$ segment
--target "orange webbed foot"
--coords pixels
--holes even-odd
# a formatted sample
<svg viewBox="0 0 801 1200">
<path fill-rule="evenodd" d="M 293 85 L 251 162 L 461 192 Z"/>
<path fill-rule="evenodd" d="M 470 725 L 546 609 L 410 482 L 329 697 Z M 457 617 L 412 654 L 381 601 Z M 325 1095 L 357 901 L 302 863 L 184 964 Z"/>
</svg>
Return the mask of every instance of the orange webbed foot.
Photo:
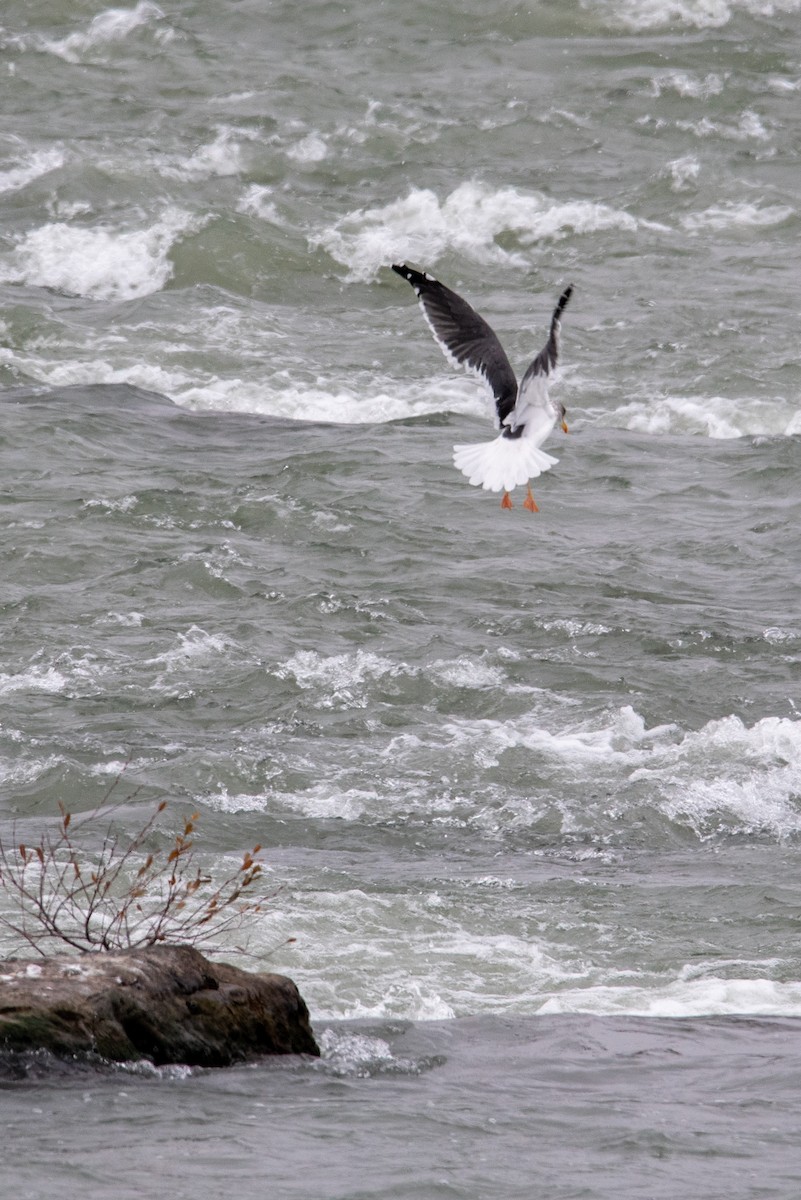
<svg viewBox="0 0 801 1200">
<path fill-rule="evenodd" d="M 523 503 L 524 508 L 531 512 L 538 512 L 539 510 L 529 484 L 526 497 Z"/>
<path fill-rule="evenodd" d="M 511 498 L 509 492 L 505 490 L 501 503 L 501 507 L 505 509 L 511 509 L 513 506 Z"/>
</svg>

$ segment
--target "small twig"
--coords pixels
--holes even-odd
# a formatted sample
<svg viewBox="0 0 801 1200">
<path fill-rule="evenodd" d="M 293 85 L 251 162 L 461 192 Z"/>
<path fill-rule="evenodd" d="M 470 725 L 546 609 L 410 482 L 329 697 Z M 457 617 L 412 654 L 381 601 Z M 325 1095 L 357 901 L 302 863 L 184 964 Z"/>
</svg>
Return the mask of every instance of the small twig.
<svg viewBox="0 0 801 1200">
<path fill-rule="evenodd" d="M 0 836 L 0 889 L 14 902 L 17 917 L 0 914 L 0 926 L 43 955 L 52 941 L 78 950 L 113 949 L 147 946 L 170 939 L 204 945 L 234 930 L 264 911 L 265 898 L 253 895 L 263 869 L 257 859 L 259 845 L 244 854 L 241 864 L 221 881 L 215 882 L 197 866 L 194 838 L 198 813 L 193 813 L 173 839 L 169 849 L 145 851 L 167 802 L 161 802 L 137 832 L 123 844 L 110 819 L 122 805 L 106 806 L 111 788 L 100 806 L 77 820 L 60 804 L 60 820 L 54 833 L 45 832 L 34 847 L 16 842 L 16 828 L 7 844 Z M 78 850 L 75 837 L 100 819 L 107 823 L 100 851 L 91 860 Z"/>
</svg>

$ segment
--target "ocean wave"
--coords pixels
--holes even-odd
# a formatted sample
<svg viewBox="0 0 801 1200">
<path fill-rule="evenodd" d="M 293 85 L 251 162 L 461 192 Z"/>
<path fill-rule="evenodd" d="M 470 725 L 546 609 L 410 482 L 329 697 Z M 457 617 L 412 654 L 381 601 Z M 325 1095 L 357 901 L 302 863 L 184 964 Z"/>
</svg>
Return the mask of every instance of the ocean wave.
<svg viewBox="0 0 801 1200">
<path fill-rule="evenodd" d="M 757 112 L 749 109 L 741 113 L 737 122 L 715 121 L 706 115 L 700 118 L 691 120 L 677 120 L 676 127 L 680 130 L 691 133 L 701 139 L 714 141 L 719 139 L 723 141 L 745 142 L 754 141 L 765 144 L 771 142 L 773 135 Z"/>
<path fill-rule="evenodd" d="M 685 190 L 694 186 L 700 175 L 701 165 L 699 160 L 691 155 L 685 155 L 668 163 L 663 173 L 671 180 L 671 190 L 678 192 Z"/>
<path fill-rule="evenodd" d="M 528 267 L 528 259 L 522 251 L 504 249 L 496 240 L 501 234 L 514 234 L 523 249 L 543 240 L 561 239 L 571 234 L 595 233 L 607 230 L 634 232 L 645 223 L 651 228 L 664 228 L 642 222 L 629 213 L 600 202 L 582 200 L 555 202 L 542 194 L 522 192 L 515 188 L 494 189 L 480 183 L 464 182 L 441 201 L 431 189 L 414 189 L 404 198 L 381 207 L 352 211 L 332 226 L 315 233 L 308 238 L 313 249 L 321 248 L 349 269 L 351 280 L 370 281 L 386 264 L 407 259 L 431 265 L 450 249 L 475 262 Z"/>
<path fill-rule="evenodd" d="M 104 347 L 103 357 L 94 357 L 88 348 L 64 346 L 59 360 L 44 356 L 42 350 L 52 353 L 54 345 L 38 346 L 29 354 L 0 345 L 0 366 L 6 365 L 17 376 L 53 388 L 89 385 L 127 385 L 162 395 L 184 408 L 196 412 L 247 413 L 314 423 L 353 425 L 372 425 L 449 413 L 488 419 L 491 413 L 491 397 L 484 387 L 471 378 L 446 374 L 432 381 L 405 381 L 396 387 L 390 379 L 372 377 L 352 387 L 338 379 L 319 376 L 314 384 L 292 378 L 287 370 L 266 375 L 263 369 L 248 379 L 241 376 L 223 377 L 209 372 L 187 370 L 153 361 L 161 355 L 150 344 L 151 362 L 132 352 L 129 344 Z M 250 344 L 239 347 L 241 360 L 253 356 Z"/>
<path fill-rule="evenodd" d="M 356 651 L 332 656 L 322 655 L 315 651 L 300 651 L 275 669 L 275 674 L 282 679 L 291 678 L 301 689 L 314 691 L 316 707 L 366 707 L 369 699 L 369 684 L 388 678 L 427 679 L 439 687 L 481 690 L 503 687 L 506 682 L 505 672 L 496 665 L 463 655 L 455 659 L 438 660 L 424 667 L 411 666 L 361 649 Z"/>
<path fill-rule="evenodd" d="M 598 424 L 657 436 L 667 434 L 701 434 L 714 439 L 730 439 L 748 436 L 796 436 L 801 434 L 801 417 L 795 397 L 777 397 L 771 400 L 749 397 L 736 399 L 718 396 L 663 396 L 632 401 L 598 417 Z"/>
<path fill-rule="evenodd" d="M 220 126 L 212 140 L 201 145 L 189 156 L 182 158 L 173 156 L 155 158 L 156 168 L 163 177 L 186 181 L 196 181 L 205 179 L 235 176 L 241 173 L 245 167 L 244 156 L 245 147 L 257 138 L 255 131 L 229 126 Z"/>
<path fill-rule="evenodd" d="M 18 673 L 0 673 L 0 695 L 4 696 L 20 692 L 44 692 L 52 694 L 56 694 L 66 690 L 68 681 L 63 671 L 51 665 L 47 667 L 35 666 Z"/>
<path fill-rule="evenodd" d="M 173 270 L 169 257 L 170 249 L 182 236 L 201 227 L 202 220 L 178 209 L 168 208 L 154 224 L 140 231 L 72 225 L 63 222 L 49 223 L 27 233 L 0 268 L 0 280 L 53 289 L 98 300 L 128 300 L 148 295 L 163 288 L 170 278 Z"/>
<path fill-rule="evenodd" d="M 354 652 L 330 656 L 322 655 L 315 651 L 299 651 L 283 664 L 275 669 L 276 676 L 281 679 L 291 678 L 303 690 L 314 690 L 316 707 L 366 707 L 368 701 L 366 685 L 372 681 L 399 674 L 402 668 L 393 661 L 368 651 L 359 650 Z"/>
<path fill-rule="evenodd" d="M 664 1018 L 744 1014 L 801 1014 L 801 982 L 786 980 L 786 964 L 776 956 L 724 958 L 713 952 L 706 958 L 649 961 L 650 956 L 608 955 L 607 948 L 621 937 L 615 925 L 617 904 L 597 906 L 577 889 L 570 897 L 555 879 L 558 897 L 544 880 L 540 889 L 518 878 L 431 877 L 401 889 L 349 886 L 338 888 L 329 873 L 323 891 L 294 892 L 291 910 L 276 898 L 269 929 L 263 930 L 264 949 L 272 948 L 282 936 L 297 936 L 290 971 L 318 1019 L 445 1020 L 478 1013 L 515 1014 L 589 1013 L 639 1015 Z M 314 946 L 314 954 L 298 956 L 298 946 Z M 685 928 L 693 948 L 697 927 Z M 646 908 L 641 919 L 652 919 L 656 913 Z M 640 931 L 650 946 L 650 929 Z M 592 891 L 604 887 L 596 877 Z M 343 870 L 336 882 L 350 878 Z"/>
<path fill-rule="evenodd" d="M 714 205 L 700 212 L 683 214 L 680 219 L 682 226 L 690 233 L 699 233 L 711 230 L 719 232 L 731 230 L 766 227 L 780 225 L 794 216 L 796 210 L 787 205 L 761 205 L 749 202 L 728 202 Z"/>
<path fill-rule="evenodd" d="M 801 836 L 801 719 L 768 716 L 749 726 L 735 715 L 711 721 L 695 731 L 673 724 L 650 727 L 630 705 L 592 720 L 565 719 L 564 706 L 544 692 L 526 712 L 509 719 L 460 717 L 446 689 L 455 685 L 434 674 L 401 669 L 393 660 L 365 653 L 325 659 L 306 655 L 278 674 L 312 693 L 312 706 L 319 710 L 369 709 L 378 741 L 333 774 L 292 751 L 290 757 L 295 785 L 289 790 L 280 780 L 283 758 L 277 757 L 275 783 L 255 794 L 228 795 L 202 801 L 227 811 L 268 811 L 301 814 L 304 818 L 375 824 L 394 818 L 477 832 L 483 837 L 517 839 L 548 826 L 550 837 L 564 847 L 590 839 L 594 848 L 624 845 L 633 828 L 671 840 L 677 834 L 701 842 L 726 836 L 767 837 L 779 841 Z M 421 679 L 432 688 L 439 715 L 424 734 L 381 734 L 388 679 L 397 680 L 393 703 L 429 704 L 432 693 L 421 694 Z M 493 685 L 484 677 L 456 687 L 490 688 L 499 695 L 515 691 L 500 679 Z"/>
<path fill-rule="evenodd" d="M 363 1033 L 342 1032 L 328 1029 L 319 1038 L 321 1057 L 317 1067 L 326 1073 L 337 1077 L 368 1078 L 383 1074 L 402 1075 L 417 1075 L 429 1065 L 426 1060 L 415 1060 L 396 1056 L 388 1042 L 382 1038 Z"/>
<path fill-rule="evenodd" d="M 780 840 L 801 833 L 801 720 L 767 716 L 749 728 L 735 715 L 709 722 L 698 731 L 683 731 L 673 724 L 647 728 L 641 715 L 626 705 L 608 721 L 548 730 L 537 717 L 525 716 L 509 721 L 453 721 L 442 725 L 455 754 L 468 754 L 482 770 L 495 768 L 505 753 L 521 747 L 549 766 L 556 783 L 589 773 L 606 779 L 610 794 L 615 795 L 614 811 L 622 815 L 645 803 L 667 820 L 688 829 L 701 839 L 721 833 L 767 834 Z M 569 826 L 582 814 L 565 805 L 562 816 Z M 517 817 L 526 823 L 524 810 Z"/>
<path fill-rule="evenodd" d="M 329 156 L 329 147 L 321 134 L 313 131 L 307 134 L 289 146 L 286 152 L 289 157 L 299 164 L 317 164 Z"/>
<path fill-rule="evenodd" d="M 64 151 L 56 147 L 47 150 L 31 151 L 15 164 L 0 170 L 0 193 L 20 191 L 32 182 L 62 167 L 65 161 Z"/>
<path fill-rule="evenodd" d="M 618 1015 L 672 1018 L 748 1015 L 773 1016 L 801 1016 L 801 983 L 749 978 L 721 978 L 710 976 L 703 979 L 680 979 L 658 986 L 635 984 L 624 986 L 599 985 L 556 992 L 544 999 L 538 1009 L 539 1014 L 588 1013 L 605 1016 Z"/>
<path fill-rule="evenodd" d="M 483 387 L 477 386 L 474 380 L 447 377 L 433 382 L 406 383 L 394 389 L 386 380 L 365 381 L 362 387 L 347 387 L 340 380 L 320 378 L 315 386 L 285 378 L 275 380 L 215 379 L 201 381 L 169 372 L 165 382 L 172 384 L 166 394 L 183 406 L 195 410 L 205 410 L 254 413 L 302 421 L 338 424 L 379 424 L 448 412 L 487 418 L 491 404 Z"/>
<path fill-rule="evenodd" d="M 801 8 L 801 0 L 613 0 L 613 4 L 605 4 L 602 11 L 606 19 L 636 31 L 648 31 L 675 25 L 696 29 L 721 28 L 741 13 L 759 19 L 769 20 L 780 14 L 796 14 Z M 598 11 L 598 0 L 583 0 L 583 7 Z"/>
<path fill-rule="evenodd" d="M 673 70 L 669 70 L 653 77 L 650 82 L 652 94 L 657 98 L 667 91 L 672 91 L 682 98 L 699 99 L 708 99 L 712 96 L 721 94 L 725 85 L 725 80 L 721 75 L 714 73 L 708 73 L 702 77 L 692 72 Z"/>
<path fill-rule="evenodd" d="M 140 0 L 134 8 L 110 8 L 99 13 L 93 18 L 85 31 L 77 31 L 62 39 L 49 39 L 41 37 L 36 41 L 37 48 L 53 54 L 72 64 L 80 63 L 86 56 L 96 56 L 115 44 L 124 41 L 135 30 L 145 27 L 153 28 L 166 21 L 165 13 L 151 0 Z M 157 29 L 156 37 L 160 42 L 168 41 L 173 35 L 173 31 L 168 26 Z"/>
</svg>

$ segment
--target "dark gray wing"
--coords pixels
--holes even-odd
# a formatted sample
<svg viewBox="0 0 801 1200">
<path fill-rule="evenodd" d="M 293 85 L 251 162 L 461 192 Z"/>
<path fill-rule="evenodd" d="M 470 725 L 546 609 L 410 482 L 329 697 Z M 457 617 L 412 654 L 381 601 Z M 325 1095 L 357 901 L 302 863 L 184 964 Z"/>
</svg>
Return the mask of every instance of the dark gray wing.
<svg viewBox="0 0 801 1200">
<path fill-rule="evenodd" d="M 521 383 L 521 395 L 526 389 L 526 385 L 535 376 L 548 376 L 554 369 L 559 359 L 561 328 L 561 316 L 570 299 L 573 291 L 573 286 L 569 285 L 560 296 L 552 316 L 548 340 L 545 346 L 533 361 L 527 369 Z"/>
<path fill-rule="evenodd" d="M 513 410 L 517 396 L 517 383 L 515 374 L 495 333 L 483 318 L 460 296 L 435 279 L 406 265 L 393 265 L 392 269 L 411 284 L 417 294 L 425 317 L 436 340 L 451 363 L 474 371 L 486 380 L 494 394 L 499 424 Z"/>
</svg>

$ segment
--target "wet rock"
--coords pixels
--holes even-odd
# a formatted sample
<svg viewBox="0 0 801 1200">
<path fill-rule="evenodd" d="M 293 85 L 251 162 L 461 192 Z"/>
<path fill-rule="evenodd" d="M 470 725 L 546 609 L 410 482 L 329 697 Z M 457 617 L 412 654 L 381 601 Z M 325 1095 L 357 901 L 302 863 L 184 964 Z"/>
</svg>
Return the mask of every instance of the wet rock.
<svg viewBox="0 0 801 1200">
<path fill-rule="evenodd" d="M 176 1063 L 201 1066 L 224 1066 L 269 1054 L 320 1054 L 309 1023 L 308 1010 L 293 981 L 282 975 L 249 973 L 227 964 L 213 963 L 191 946 L 160 945 L 142 949 L 49 958 L 35 961 L 12 959 L 0 963 L 0 1049 L 7 1054 L 44 1050 L 61 1057 L 91 1055 L 118 1062 L 146 1059 L 157 1065 Z"/>
</svg>

